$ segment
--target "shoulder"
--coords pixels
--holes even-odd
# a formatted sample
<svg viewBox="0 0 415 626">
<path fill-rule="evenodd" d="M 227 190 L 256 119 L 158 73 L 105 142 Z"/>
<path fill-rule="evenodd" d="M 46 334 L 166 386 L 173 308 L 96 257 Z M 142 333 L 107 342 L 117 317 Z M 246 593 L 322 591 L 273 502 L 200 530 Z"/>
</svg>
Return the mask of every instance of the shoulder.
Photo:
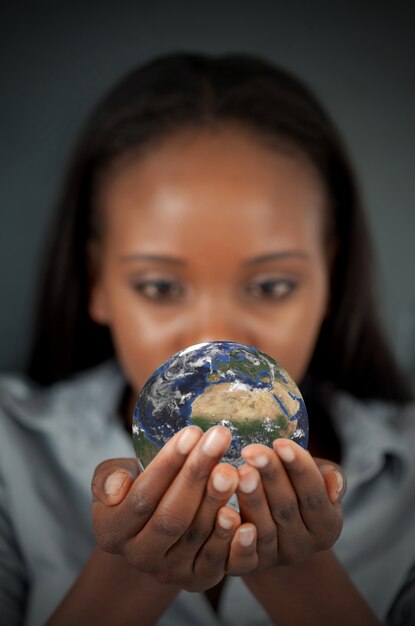
<svg viewBox="0 0 415 626">
<path fill-rule="evenodd" d="M 53 501 L 65 508 L 63 493 L 77 493 L 76 501 L 89 502 L 89 487 L 94 468 L 104 459 L 114 456 L 128 456 L 132 445 L 118 415 L 119 398 L 126 383 L 116 363 L 106 363 L 47 388 L 40 387 L 20 376 L 1 376 L 0 381 L 0 484 L 3 488 L 3 501 L 8 500 L 7 509 L 15 512 L 13 519 L 19 519 L 22 515 L 22 505 L 31 499 L 32 507 L 42 518 L 44 504 Z"/>
<path fill-rule="evenodd" d="M 77 415 L 85 418 L 85 411 L 102 415 L 109 412 L 113 413 L 115 400 L 118 396 L 124 383 L 123 377 L 117 364 L 111 360 L 94 368 L 77 374 L 70 378 L 47 387 L 39 386 L 22 375 L 0 375 L 0 413 L 2 417 L 1 422 L 12 423 L 30 430 L 46 430 L 69 413 L 75 420 Z"/>
<path fill-rule="evenodd" d="M 377 399 L 360 399 L 344 392 L 332 392 L 330 396 L 331 415 L 338 430 L 343 434 L 356 439 L 367 435 L 375 438 L 378 442 L 388 440 L 392 447 L 396 444 L 401 445 L 407 438 L 415 435 L 415 401 L 401 404 Z"/>
<path fill-rule="evenodd" d="M 86 477 L 91 478 L 94 469 L 103 459 L 118 456 L 130 456 L 132 449 L 131 438 L 127 435 L 119 415 L 119 404 L 126 382 L 120 369 L 115 362 L 107 362 L 49 387 L 40 387 L 20 376 L 4 376 L 0 378 L 0 480 L 9 480 L 14 471 L 20 475 L 22 483 L 31 479 L 31 474 L 54 476 L 76 476 L 87 485 Z"/>
<path fill-rule="evenodd" d="M 129 442 L 115 411 L 124 380 L 115 363 L 106 363 L 98 367 L 46 388 L 39 387 L 20 375 L 4 375 L 0 377 L 0 604 L 11 623 L 20 623 L 22 610 L 27 601 L 27 615 L 39 610 L 45 616 L 48 611 L 52 612 L 54 603 L 64 595 L 93 547 L 90 507 L 91 503 L 90 484 L 94 469 L 103 459 L 112 456 L 125 456 Z"/>
<path fill-rule="evenodd" d="M 115 362 L 108 362 L 89 370 L 78 374 L 71 378 L 48 387 L 40 387 L 22 376 L 0 376 L 0 480 L 12 468 L 18 468 L 20 474 L 24 469 L 48 467 L 48 471 L 52 471 L 52 465 L 61 467 L 66 463 L 67 467 L 77 464 L 85 465 L 85 459 L 96 459 L 90 450 L 103 453 L 97 462 L 111 455 L 111 448 L 107 451 L 106 442 L 111 436 L 113 440 L 121 426 L 118 416 L 119 399 L 125 384 L 124 378 Z M 92 470 L 88 463 L 87 472 Z"/>
<path fill-rule="evenodd" d="M 335 547 L 336 554 L 363 595 L 379 616 L 384 616 L 403 584 L 414 561 L 415 529 L 413 522 L 415 511 L 415 501 L 413 497 L 415 486 L 415 405 L 411 403 L 403 405 L 376 400 L 362 400 L 343 393 L 337 393 L 332 396 L 331 413 L 334 425 L 339 435 L 342 451 L 342 463 L 347 480 L 347 490 L 343 500 L 344 524 L 341 536 Z M 406 605 L 406 596 L 402 601 Z"/>
<path fill-rule="evenodd" d="M 415 477 L 415 458 L 413 454 L 415 443 L 415 402 L 400 404 L 374 399 L 360 399 L 343 392 L 330 392 L 327 396 L 334 426 L 341 442 L 343 453 L 343 462 L 349 472 L 352 483 L 364 481 L 373 477 L 387 465 L 401 470 L 407 476 Z"/>
</svg>

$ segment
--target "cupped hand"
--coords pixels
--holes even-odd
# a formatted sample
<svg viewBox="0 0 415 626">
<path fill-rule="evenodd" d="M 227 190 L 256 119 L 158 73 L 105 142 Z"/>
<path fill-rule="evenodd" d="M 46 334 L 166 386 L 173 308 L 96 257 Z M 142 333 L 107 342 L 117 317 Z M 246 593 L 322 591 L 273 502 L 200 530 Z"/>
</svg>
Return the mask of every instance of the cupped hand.
<svg viewBox="0 0 415 626">
<path fill-rule="evenodd" d="M 282 565 L 293 565 L 317 552 L 329 549 L 339 537 L 342 527 L 342 512 L 341 501 L 345 488 L 345 479 L 341 469 L 332 462 L 313 458 L 309 452 L 290 440 L 279 439 L 274 442 L 274 449 L 258 444 L 247 445 L 242 454 L 246 464 L 238 468 L 239 482 L 237 493 L 243 525 L 236 530 L 232 545 L 227 572 L 232 575 L 243 575 L 251 572 L 256 558 L 257 570 Z M 245 558 L 245 569 L 240 567 L 241 561 L 239 550 L 242 532 L 251 533 L 250 556 Z"/>
<path fill-rule="evenodd" d="M 228 464 L 219 463 L 231 440 L 231 433 L 221 425 L 204 433 L 196 427 L 186 427 L 166 444 L 147 468 L 143 472 L 135 459 L 116 459 L 103 462 L 96 469 L 92 483 L 93 497 L 93 525 L 98 546 L 108 552 L 124 555 L 128 562 L 141 571 L 151 575 L 159 582 L 176 585 L 190 591 L 201 591 L 216 585 L 225 574 L 233 537 L 240 524 L 240 517 L 236 511 L 225 505 L 237 488 L 238 480 L 237 470 Z M 236 566 L 242 567 L 248 548 L 235 546 L 233 559 Z"/>
</svg>

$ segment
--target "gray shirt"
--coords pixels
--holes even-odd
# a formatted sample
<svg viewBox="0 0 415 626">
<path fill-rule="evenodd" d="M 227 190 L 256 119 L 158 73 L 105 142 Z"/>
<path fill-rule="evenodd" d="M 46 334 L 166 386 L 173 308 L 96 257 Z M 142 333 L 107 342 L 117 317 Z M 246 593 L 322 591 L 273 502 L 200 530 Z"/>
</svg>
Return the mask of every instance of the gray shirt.
<svg viewBox="0 0 415 626">
<path fill-rule="evenodd" d="M 110 362 L 46 389 L 37 389 L 19 377 L 1 377 L 0 382 L 0 624 L 6 626 L 37 626 L 44 624 L 76 578 L 94 546 L 91 519 L 90 483 L 95 467 L 106 458 L 134 455 L 131 439 L 124 429 L 118 414 L 119 401 L 125 382 L 117 364 Z M 343 465 L 348 479 L 348 491 L 344 501 L 345 526 L 335 548 L 338 557 L 360 591 L 378 616 L 383 620 L 394 599 L 400 592 L 400 599 L 395 611 L 393 624 L 404 623 L 402 616 L 414 608 L 415 565 L 415 406 L 401 408 L 383 403 L 364 403 L 345 395 L 337 395 L 334 401 L 335 426 L 345 452 Z M 182 593 L 159 621 L 159 626 L 222 625 L 261 626 L 270 625 L 269 618 L 239 578 L 231 578 L 225 588 L 218 615 L 214 613 L 203 594 Z"/>
</svg>

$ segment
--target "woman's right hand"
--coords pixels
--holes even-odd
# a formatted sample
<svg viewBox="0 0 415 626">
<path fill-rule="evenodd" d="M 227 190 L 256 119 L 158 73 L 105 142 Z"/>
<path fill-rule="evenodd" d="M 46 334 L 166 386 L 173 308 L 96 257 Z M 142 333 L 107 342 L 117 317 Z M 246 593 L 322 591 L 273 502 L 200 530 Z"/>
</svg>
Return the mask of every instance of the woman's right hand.
<svg viewBox="0 0 415 626">
<path fill-rule="evenodd" d="M 231 434 L 225 427 L 217 426 L 204 433 L 193 425 L 180 431 L 165 445 L 145 470 L 141 471 L 136 459 L 114 459 L 102 462 L 96 469 L 92 483 L 93 497 L 93 523 L 97 544 L 102 550 L 124 556 L 129 563 L 139 570 L 151 575 L 159 582 L 176 585 L 188 591 L 203 591 L 217 584 L 224 576 L 233 537 L 241 522 L 237 512 L 225 505 L 238 486 L 237 470 L 230 465 L 219 462 L 231 442 Z M 247 557 L 241 545 L 237 552 L 240 556 L 242 568 Z"/>
</svg>

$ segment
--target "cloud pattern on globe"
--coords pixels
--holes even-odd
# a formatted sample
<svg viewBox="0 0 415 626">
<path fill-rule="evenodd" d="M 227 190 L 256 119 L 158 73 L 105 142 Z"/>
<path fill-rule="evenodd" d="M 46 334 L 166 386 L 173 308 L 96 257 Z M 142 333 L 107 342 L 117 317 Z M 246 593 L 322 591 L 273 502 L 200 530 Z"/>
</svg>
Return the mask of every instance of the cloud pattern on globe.
<svg viewBox="0 0 415 626">
<path fill-rule="evenodd" d="M 218 341 L 191 346 L 175 354 L 166 361 L 150 376 L 138 398 L 133 419 L 133 439 L 135 451 L 144 468 L 148 465 L 160 449 L 176 432 L 189 425 L 197 425 L 204 431 L 217 424 L 228 427 L 232 434 L 231 444 L 223 459 L 236 467 L 242 464 L 241 449 L 250 443 L 259 443 L 272 447 L 272 443 L 277 437 L 290 438 L 306 449 L 308 442 L 308 421 L 306 407 L 298 387 L 281 365 L 265 353 L 251 346 L 225 341 Z"/>
</svg>

